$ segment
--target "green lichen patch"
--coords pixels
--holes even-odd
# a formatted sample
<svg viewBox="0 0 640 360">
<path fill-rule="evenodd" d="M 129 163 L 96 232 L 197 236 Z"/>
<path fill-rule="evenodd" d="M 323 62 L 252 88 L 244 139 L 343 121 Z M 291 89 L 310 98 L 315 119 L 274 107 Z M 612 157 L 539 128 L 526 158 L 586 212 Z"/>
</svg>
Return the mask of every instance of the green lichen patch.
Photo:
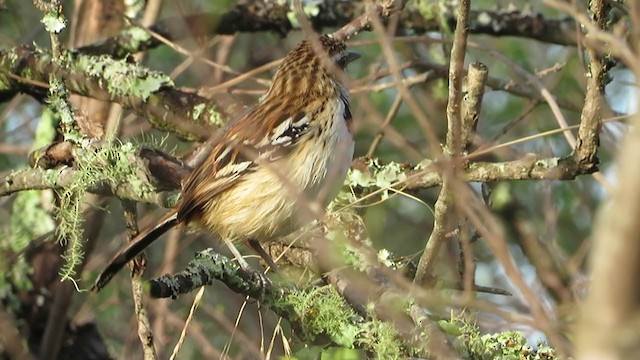
<svg viewBox="0 0 640 360">
<path fill-rule="evenodd" d="M 398 339 L 398 335 L 394 327 L 389 323 L 378 320 L 371 309 L 369 313 L 371 320 L 363 324 L 362 329 L 363 329 L 362 334 L 359 340 L 360 344 L 365 345 L 366 348 L 370 348 L 373 354 L 375 359 L 403 359 L 407 358 L 407 350 Z"/>
<path fill-rule="evenodd" d="M 173 82 L 166 74 L 156 71 L 152 71 L 134 64 L 129 63 L 124 60 L 116 60 L 108 56 L 96 56 L 78 55 L 76 63 L 76 71 L 85 73 L 91 76 L 98 77 L 106 83 L 100 84 L 107 89 L 112 96 L 133 96 L 146 100 L 155 92 L 165 86 L 173 86 Z"/>
<path fill-rule="evenodd" d="M 320 336 L 328 336 L 333 343 L 349 348 L 354 347 L 359 331 L 356 322 L 362 320 L 345 302 L 332 286 L 324 286 L 322 287 L 299 291 L 295 291 L 287 295 L 279 306 L 284 306 L 293 308 L 300 320 L 299 322 L 302 326 L 302 333 L 298 334 L 303 340 L 312 341 L 316 340 Z"/>
<path fill-rule="evenodd" d="M 397 337 L 397 333 L 392 325 L 377 319 L 373 311 L 369 311 L 366 320 L 352 309 L 332 286 L 320 287 L 294 291 L 289 294 L 277 305 L 294 311 L 302 328 L 297 330 L 297 335 L 304 341 L 318 344 L 319 340 L 328 338 L 328 346 L 337 345 L 350 349 L 356 348 L 365 349 L 373 354 L 375 359 L 401 359 L 407 354 Z"/>
<path fill-rule="evenodd" d="M 65 20 L 64 16 L 56 11 L 52 11 L 46 13 L 41 20 L 44 25 L 47 32 L 54 33 L 58 33 L 64 29 L 67 25 L 66 18 Z"/>
<path fill-rule="evenodd" d="M 211 125 L 215 127 L 222 127 L 226 122 L 225 118 L 216 108 L 213 104 L 201 103 L 192 107 L 192 108 L 189 112 L 189 116 L 194 122 L 203 123 Z"/>
<path fill-rule="evenodd" d="M 65 141 L 70 141 L 77 144 L 83 140 L 83 137 L 80 133 L 74 114 L 76 113 L 76 109 L 69 103 L 68 98 L 69 94 L 66 87 L 60 78 L 52 78 L 50 81 L 49 95 L 47 99 L 49 106 L 43 113 L 43 122 L 46 118 L 46 122 L 57 123 L 59 122 Z"/>
<path fill-rule="evenodd" d="M 198 104 L 193 107 L 192 116 L 193 119 L 196 120 L 200 118 L 204 112 L 206 108 L 206 104 L 202 103 L 200 104 Z"/>
<path fill-rule="evenodd" d="M 462 355 L 464 359 L 477 360 L 491 360 L 495 359 L 508 360 L 552 360 L 559 359 L 554 349 L 543 343 L 539 343 L 536 349 L 530 345 L 522 333 L 515 331 L 507 331 L 499 333 L 489 334 L 481 334 L 477 325 L 461 318 L 452 318 L 451 320 L 438 322 L 440 327 L 451 339 L 455 350 Z"/>
<path fill-rule="evenodd" d="M 124 36 L 132 41 L 127 47 L 131 49 L 135 49 L 138 48 L 138 43 L 146 42 L 151 38 L 151 34 L 147 30 L 142 27 L 138 26 L 131 26 L 123 30 Z"/>
<path fill-rule="evenodd" d="M 359 186 L 365 188 L 374 187 L 382 190 L 381 197 L 383 200 L 388 198 L 391 187 L 407 180 L 406 172 L 407 166 L 399 163 L 393 162 L 383 165 L 380 164 L 377 159 L 366 160 L 366 167 L 355 167 L 349 170 L 345 184 L 352 186 Z"/>
</svg>

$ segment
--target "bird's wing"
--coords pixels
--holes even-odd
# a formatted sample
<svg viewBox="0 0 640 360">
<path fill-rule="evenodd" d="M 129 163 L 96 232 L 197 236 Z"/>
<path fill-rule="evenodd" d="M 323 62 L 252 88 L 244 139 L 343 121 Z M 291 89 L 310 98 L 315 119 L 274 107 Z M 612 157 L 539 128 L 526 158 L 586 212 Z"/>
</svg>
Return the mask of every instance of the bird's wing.
<svg viewBox="0 0 640 360">
<path fill-rule="evenodd" d="M 309 115 L 299 107 L 290 106 L 286 107 L 282 106 L 275 108 L 266 101 L 255 108 L 244 117 L 233 123 L 228 127 L 221 138 L 204 161 L 196 167 L 183 186 L 182 196 L 178 208 L 178 220 L 190 222 L 198 211 L 217 195 L 233 186 L 244 174 L 255 170 L 259 162 L 274 161 L 286 155 L 298 143 L 302 136 L 310 131 L 309 120 Z M 273 117 L 272 121 L 260 117 Z"/>
</svg>

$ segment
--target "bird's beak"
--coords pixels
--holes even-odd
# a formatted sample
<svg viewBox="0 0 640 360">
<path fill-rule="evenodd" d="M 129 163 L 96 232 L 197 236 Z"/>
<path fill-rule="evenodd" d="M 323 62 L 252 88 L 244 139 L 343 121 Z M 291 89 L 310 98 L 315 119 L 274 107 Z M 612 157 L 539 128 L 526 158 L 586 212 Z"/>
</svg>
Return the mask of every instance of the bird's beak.
<svg viewBox="0 0 640 360">
<path fill-rule="evenodd" d="M 360 58 L 361 56 L 358 52 L 348 51 L 345 60 L 345 65 L 346 65 Z"/>
</svg>

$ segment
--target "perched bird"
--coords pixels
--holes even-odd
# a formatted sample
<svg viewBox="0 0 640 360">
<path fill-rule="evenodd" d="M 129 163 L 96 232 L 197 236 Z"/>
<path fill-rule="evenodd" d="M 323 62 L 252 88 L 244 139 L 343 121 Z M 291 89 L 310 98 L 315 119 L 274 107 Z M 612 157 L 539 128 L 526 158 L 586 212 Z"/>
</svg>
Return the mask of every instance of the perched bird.
<svg viewBox="0 0 640 360">
<path fill-rule="evenodd" d="M 321 35 L 303 41 L 285 57 L 262 101 L 245 115 L 232 122 L 222 131 L 216 144 L 203 162 L 198 165 L 183 184 L 182 195 L 177 207 L 166 215 L 154 226 L 142 232 L 117 253 L 97 279 L 94 288 L 102 289 L 120 269 L 165 232 L 177 224 L 195 224 L 217 234 L 227 242 L 247 242 L 263 256 L 264 252 L 258 243 L 289 234 L 312 219 L 308 204 L 319 204 L 324 207 L 332 200 L 343 181 L 353 157 L 354 143 L 351 131 L 352 116 L 350 110 L 348 90 L 342 80 L 342 70 L 360 55 L 346 50 L 345 43 L 328 35 Z"/>
</svg>

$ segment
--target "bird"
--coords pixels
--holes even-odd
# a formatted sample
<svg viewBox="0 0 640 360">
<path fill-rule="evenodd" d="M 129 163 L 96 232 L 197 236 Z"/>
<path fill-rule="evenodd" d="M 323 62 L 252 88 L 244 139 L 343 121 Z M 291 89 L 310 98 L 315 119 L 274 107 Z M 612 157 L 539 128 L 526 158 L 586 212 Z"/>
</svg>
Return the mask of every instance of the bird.
<svg viewBox="0 0 640 360">
<path fill-rule="evenodd" d="M 344 180 L 352 162 L 354 150 L 353 123 L 348 89 L 345 83 L 344 71 L 347 65 L 361 56 L 357 53 L 348 50 L 344 41 L 330 35 L 313 34 L 302 41 L 287 54 L 278 68 L 267 91 L 258 104 L 242 116 L 230 122 L 218 135 L 211 151 L 183 182 L 181 196 L 176 206 L 152 226 L 139 233 L 113 257 L 98 277 L 92 289 L 99 290 L 104 288 L 116 273 L 168 230 L 178 225 L 186 226 L 192 224 L 216 234 L 228 244 L 246 242 L 262 256 L 267 256 L 260 244 L 292 233 L 315 218 L 309 210 L 310 203 L 325 207 L 336 195 Z M 242 257 L 235 250 L 234 254 L 239 261 Z"/>
</svg>

